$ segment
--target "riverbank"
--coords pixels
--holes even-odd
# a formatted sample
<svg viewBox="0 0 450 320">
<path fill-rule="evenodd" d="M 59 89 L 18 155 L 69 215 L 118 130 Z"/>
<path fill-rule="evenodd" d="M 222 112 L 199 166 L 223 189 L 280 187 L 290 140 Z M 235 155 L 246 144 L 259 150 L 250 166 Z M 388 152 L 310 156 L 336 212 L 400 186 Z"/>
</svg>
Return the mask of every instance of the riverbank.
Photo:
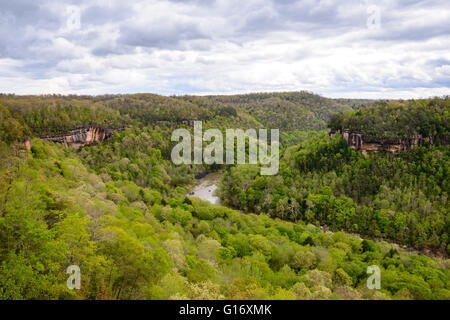
<svg viewBox="0 0 450 320">
<path fill-rule="evenodd" d="M 221 200 L 218 196 L 214 195 L 217 188 L 217 184 L 220 180 L 222 175 L 219 171 L 214 173 L 211 173 L 198 180 L 197 183 L 187 195 L 189 197 L 197 197 L 203 200 L 209 201 L 213 204 L 220 204 Z"/>
</svg>

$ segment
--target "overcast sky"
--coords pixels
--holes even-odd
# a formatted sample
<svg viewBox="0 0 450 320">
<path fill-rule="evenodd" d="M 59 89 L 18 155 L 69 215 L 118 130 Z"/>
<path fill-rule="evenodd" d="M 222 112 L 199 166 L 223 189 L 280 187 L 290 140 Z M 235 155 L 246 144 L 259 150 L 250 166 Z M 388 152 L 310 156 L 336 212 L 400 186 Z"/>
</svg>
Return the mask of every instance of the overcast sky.
<svg viewBox="0 0 450 320">
<path fill-rule="evenodd" d="M 101 1 L 0 0 L 0 92 L 23 94 L 60 93 L 93 94 L 149 92 L 163 94 L 220 94 L 272 91 L 292 91 L 307 90 L 330 97 L 381 98 L 412 98 L 450 94 L 450 0 L 427 1 L 405 0 L 383 1 L 359 0 L 243 0 Z"/>
</svg>

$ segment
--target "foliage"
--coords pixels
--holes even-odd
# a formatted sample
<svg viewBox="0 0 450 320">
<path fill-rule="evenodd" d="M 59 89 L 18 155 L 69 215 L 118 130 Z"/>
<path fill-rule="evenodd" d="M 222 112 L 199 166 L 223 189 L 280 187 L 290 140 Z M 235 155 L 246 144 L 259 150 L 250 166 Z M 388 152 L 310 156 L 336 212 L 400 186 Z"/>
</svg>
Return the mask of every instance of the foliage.
<svg viewBox="0 0 450 320">
<path fill-rule="evenodd" d="M 225 205 L 242 209 L 240 211 L 185 196 L 195 174 L 210 167 L 176 167 L 167 159 L 171 148 L 167 138 L 172 126 L 157 121 L 180 121 L 193 118 L 208 120 L 208 126 L 238 126 L 277 125 L 291 129 L 285 137 L 291 143 L 297 142 L 294 133 L 311 120 L 310 128 L 322 129 L 333 108 L 351 109 L 361 102 L 323 99 L 306 93 L 220 97 L 162 97 L 154 95 L 107 96 L 92 97 L 70 96 L 17 97 L 1 95 L 0 151 L 0 299 L 387 299 L 450 299 L 450 264 L 448 260 L 409 253 L 387 242 L 367 240 L 341 232 L 324 232 L 312 224 L 327 224 L 333 231 L 346 230 L 376 237 L 388 237 L 407 244 L 440 248 L 448 245 L 448 176 L 449 152 L 447 147 L 422 147 L 395 157 L 378 153 L 365 158 L 349 148 L 339 137 L 332 140 L 315 132 L 306 133 L 298 139 L 304 142 L 284 148 L 279 176 L 261 177 L 256 166 L 241 165 L 225 168 L 221 189 Z M 58 133 L 92 122 L 127 128 L 104 142 L 76 150 L 38 139 L 39 135 Z M 368 292 L 366 270 L 372 264 L 381 268 L 382 290 Z M 75 263 L 81 267 L 81 290 L 68 290 L 66 267 Z M 25 152 L 19 143 L 29 136 L 33 136 L 31 152 Z M 278 119 L 268 104 L 279 100 L 282 115 Z M 304 107 L 313 110 L 305 115 Z"/>
</svg>

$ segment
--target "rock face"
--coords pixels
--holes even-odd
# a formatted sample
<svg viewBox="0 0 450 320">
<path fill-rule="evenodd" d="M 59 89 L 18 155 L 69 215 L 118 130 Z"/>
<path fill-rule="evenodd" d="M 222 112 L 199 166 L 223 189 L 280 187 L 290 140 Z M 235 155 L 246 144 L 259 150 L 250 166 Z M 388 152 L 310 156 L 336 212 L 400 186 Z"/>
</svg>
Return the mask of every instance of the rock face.
<svg viewBox="0 0 450 320">
<path fill-rule="evenodd" d="M 30 138 L 28 138 L 25 142 L 25 147 L 28 152 L 30 152 L 32 148 L 32 142 Z"/>
<path fill-rule="evenodd" d="M 337 130 L 329 129 L 329 135 L 333 138 L 339 132 L 347 142 L 350 147 L 355 150 L 361 150 L 365 156 L 369 151 L 376 152 L 380 150 L 386 150 L 395 153 L 422 145 L 427 141 L 432 145 L 435 144 L 435 137 L 424 137 L 418 134 L 409 138 L 397 139 L 381 139 L 365 137 L 361 132 L 345 130 Z M 445 137 L 440 140 L 440 144 L 445 145 L 449 144 L 449 137 Z"/>
<path fill-rule="evenodd" d="M 65 134 L 54 136 L 50 136 L 42 137 L 43 140 L 56 142 L 63 143 L 67 146 L 71 146 L 77 149 L 77 148 L 94 143 L 103 141 L 109 138 L 113 132 L 118 132 L 124 129 L 104 129 L 100 127 L 92 126 L 87 127 L 82 127 L 72 130 Z"/>
</svg>

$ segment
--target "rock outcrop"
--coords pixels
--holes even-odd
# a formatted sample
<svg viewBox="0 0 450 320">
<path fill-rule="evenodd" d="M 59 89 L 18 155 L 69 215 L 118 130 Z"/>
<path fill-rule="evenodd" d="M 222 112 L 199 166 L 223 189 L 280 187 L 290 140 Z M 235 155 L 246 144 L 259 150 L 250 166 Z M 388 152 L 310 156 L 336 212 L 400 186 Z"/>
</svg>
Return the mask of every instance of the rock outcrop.
<svg viewBox="0 0 450 320">
<path fill-rule="evenodd" d="M 30 138 L 27 138 L 26 142 L 25 140 L 25 147 L 28 152 L 30 152 L 32 148 L 32 142 Z"/>
<path fill-rule="evenodd" d="M 94 143 L 103 141 L 111 137 L 112 133 L 121 131 L 124 129 L 104 129 L 100 127 L 92 126 L 87 127 L 80 127 L 70 131 L 68 133 L 60 135 L 42 137 L 43 140 L 56 142 L 60 143 L 64 143 L 66 146 L 70 146 L 76 148 Z"/>
<path fill-rule="evenodd" d="M 409 138 L 379 139 L 364 136 L 361 132 L 346 130 L 337 130 L 329 129 L 329 135 L 333 138 L 339 132 L 347 142 L 350 147 L 355 150 L 361 150 L 364 155 L 371 151 L 376 152 L 380 150 L 385 150 L 394 153 L 405 150 L 408 150 L 417 146 L 423 145 L 426 141 L 432 145 L 435 144 L 435 137 L 424 137 L 419 134 L 417 134 Z M 440 144 L 446 145 L 450 143 L 448 137 L 440 138 Z"/>
</svg>

